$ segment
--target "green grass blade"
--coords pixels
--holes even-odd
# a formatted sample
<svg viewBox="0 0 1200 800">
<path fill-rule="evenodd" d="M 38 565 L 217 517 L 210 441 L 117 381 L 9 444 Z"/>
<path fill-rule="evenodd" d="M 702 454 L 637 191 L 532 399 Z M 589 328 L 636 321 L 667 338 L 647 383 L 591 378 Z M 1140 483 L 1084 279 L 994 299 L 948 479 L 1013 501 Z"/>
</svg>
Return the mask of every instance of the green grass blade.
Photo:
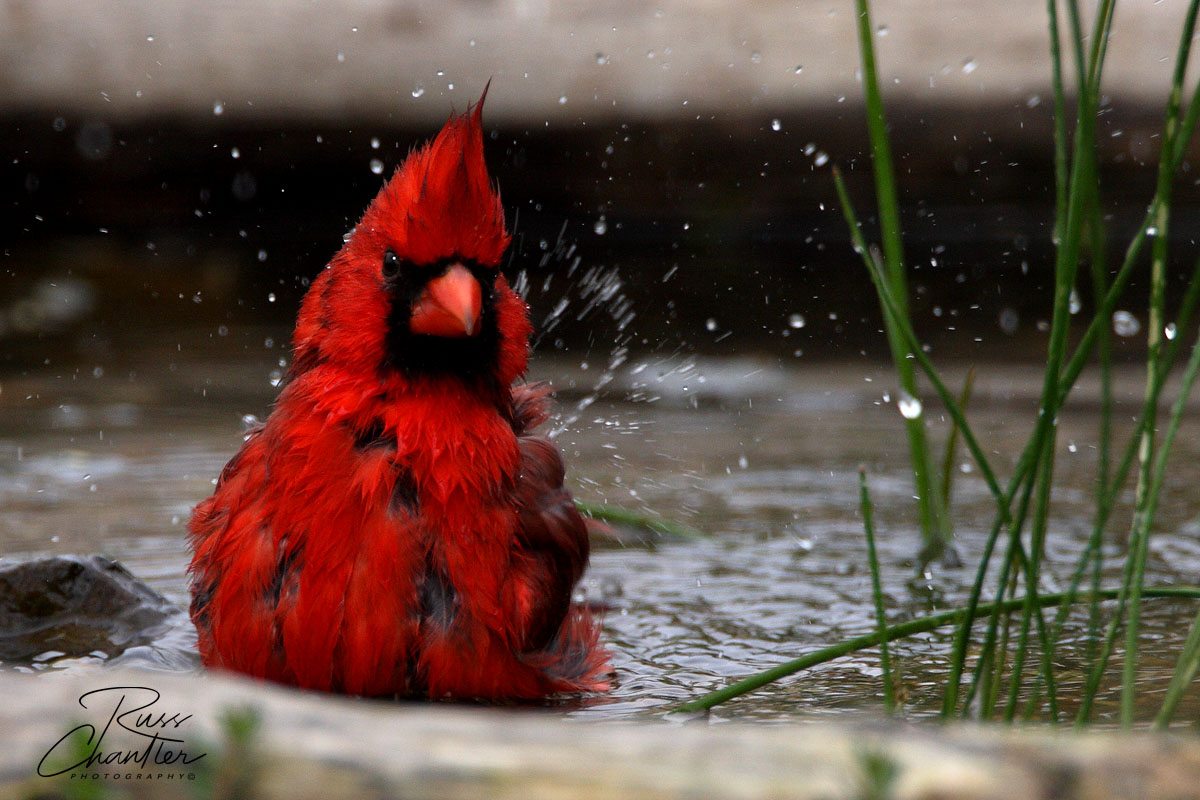
<svg viewBox="0 0 1200 800">
<path fill-rule="evenodd" d="M 948 511 L 950 507 L 954 472 L 954 463 L 957 453 L 960 430 L 957 425 L 952 425 L 946 443 L 943 456 L 941 471 L 942 508 Z M 958 399 L 958 406 L 961 412 L 965 412 L 969 404 L 976 375 L 976 367 L 970 366 L 964 379 L 964 383 Z"/>
<path fill-rule="evenodd" d="M 1000 488 L 991 465 L 958 404 L 921 346 L 908 320 L 900 316 L 900 310 L 885 281 L 879 266 L 871 256 L 852 205 L 840 170 L 834 166 L 832 173 L 844 217 L 849 228 L 854 249 L 861 256 L 874 285 L 886 317 L 893 319 L 899 332 L 904 338 L 908 354 L 920 366 L 963 438 L 964 443 L 980 471 L 981 476 L 999 503 L 1004 495 Z"/>
<path fill-rule="evenodd" d="M 893 714 L 896 708 L 895 689 L 895 681 L 892 675 L 886 633 L 887 627 L 880 576 L 880 571 L 875 542 L 872 508 L 869 496 L 865 469 L 860 468 L 859 474 L 860 482 L 860 504 L 868 550 L 868 557 L 872 578 L 872 590 L 876 612 L 877 628 L 880 638 L 880 654 L 882 677 L 884 684 L 885 707 L 888 713 Z"/>
<path fill-rule="evenodd" d="M 712 538 L 690 525 L 673 520 L 651 516 L 620 507 L 603 504 L 597 504 L 576 500 L 575 505 L 583 516 L 600 521 L 624 525 L 677 538 L 691 540 L 699 540 Z"/>
<path fill-rule="evenodd" d="M 1200 668 L 1200 613 L 1194 618 L 1161 707 L 1153 723 L 1154 728 L 1162 730 L 1167 728 L 1185 691 L 1191 684 Z"/>
<path fill-rule="evenodd" d="M 1086 684 L 1076 722 L 1077 727 L 1085 724 L 1089 717 L 1096 693 L 1114 646 L 1117 629 L 1127 606 L 1127 598 L 1135 593 L 1139 598 L 1147 595 L 1141 584 L 1143 578 L 1149 532 L 1166 473 L 1167 461 L 1191 391 L 1200 369 L 1200 339 L 1198 339 L 1185 370 L 1182 386 L 1173 406 L 1162 446 L 1158 450 L 1153 472 L 1145 494 L 1145 504 L 1137 509 L 1129 548 L 1131 553 L 1127 560 L 1122 588 L 1118 596 L 1118 609 L 1108 627 L 1101 656 L 1094 664 Z M 1123 668 L 1122 721 L 1126 725 L 1124 698 L 1124 682 L 1128 679 Z M 1127 631 L 1126 648 L 1130 647 L 1130 638 Z M 1127 722 L 1132 722 L 1131 712 Z M 1136 638 L 1132 645 L 1136 650 Z M 1130 613 L 1131 625 L 1134 618 Z"/>
<path fill-rule="evenodd" d="M 889 642 L 950 625 L 959 624 L 968 612 L 965 608 L 961 608 L 889 626 L 883 633 L 877 631 L 837 643 L 744 678 L 718 690 L 682 704 L 674 710 L 683 713 L 704 711 L 803 670 L 879 644 L 885 640 Z M 1186 599 L 1200 599 L 1200 587 L 1191 586 L 1146 587 L 1144 596 L 1150 598 Z M 1037 602 L 1042 608 L 1056 605 L 1066 599 L 1064 594 L 1042 594 Z M 1010 613 L 1021 610 L 1026 603 L 1023 597 L 1001 603 L 1001 613 Z M 1105 590 L 1100 593 L 1106 600 L 1117 597 L 1117 590 Z M 993 604 L 981 604 L 977 611 L 990 614 Z"/>
<path fill-rule="evenodd" d="M 1164 338 L 1167 246 L 1173 172 L 1171 165 L 1179 129 L 1182 89 L 1199 4 L 1194 0 L 1190 5 L 1182 33 L 1167 110 L 1154 205 L 1154 239 L 1152 250 L 1149 313 L 1147 331 L 1147 383 L 1143 414 L 1145 418 L 1139 449 L 1140 472 L 1137 490 L 1135 518 L 1137 549 L 1132 553 L 1135 560 L 1126 627 L 1126 643 L 1123 662 L 1120 720 L 1123 727 L 1132 726 L 1134 713 L 1135 685 L 1140 627 L 1141 587 L 1150 533 L 1162 477 L 1155 473 L 1154 443 L 1155 419 L 1161 382 L 1157 379 L 1164 366 L 1163 342 Z M 1186 387 L 1181 393 L 1181 398 L 1186 396 Z"/>
<path fill-rule="evenodd" d="M 869 139 L 883 252 L 885 281 L 897 305 L 898 313 L 896 319 L 884 313 L 885 328 L 901 391 L 913 398 L 918 398 L 915 373 L 895 319 L 909 320 L 908 293 L 894 165 L 882 99 L 878 84 L 868 0 L 856 0 L 857 26 Z M 920 559 L 926 563 L 950 546 L 951 532 L 948 518 L 940 503 L 941 493 L 935 486 L 937 478 L 928 441 L 924 417 L 919 415 L 905 420 L 924 543 Z"/>
</svg>

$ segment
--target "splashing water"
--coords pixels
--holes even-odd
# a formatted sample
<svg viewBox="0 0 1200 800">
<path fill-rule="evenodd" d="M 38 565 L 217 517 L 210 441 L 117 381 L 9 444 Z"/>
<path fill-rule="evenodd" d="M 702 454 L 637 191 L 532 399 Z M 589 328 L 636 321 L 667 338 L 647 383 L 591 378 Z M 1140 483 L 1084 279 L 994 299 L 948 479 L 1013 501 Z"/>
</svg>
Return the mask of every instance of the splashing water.
<svg viewBox="0 0 1200 800">
<path fill-rule="evenodd" d="M 1128 338 L 1137 335 L 1140 331 L 1141 324 L 1137 317 L 1130 312 L 1125 310 L 1118 310 L 1113 313 L 1112 318 L 1113 331 L 1119 336 Z"/>
</svg>

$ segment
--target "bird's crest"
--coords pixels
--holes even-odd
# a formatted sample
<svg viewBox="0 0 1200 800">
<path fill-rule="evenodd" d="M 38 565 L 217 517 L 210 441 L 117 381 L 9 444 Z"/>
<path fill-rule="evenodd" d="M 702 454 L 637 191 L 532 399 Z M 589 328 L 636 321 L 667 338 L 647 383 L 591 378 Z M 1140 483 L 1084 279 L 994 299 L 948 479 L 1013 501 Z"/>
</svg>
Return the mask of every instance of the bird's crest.
<svg viewBox="0 0 1200 800">
<path fill-rule="evenodd" d="M 484 158 L 481 112 L 487 92 L 486 87 L 480 101 L 461 115 L 451 117 L 434 140 L 412 151 L 365 212 L 359 231 L 384 237 L 401 257 L 413 263 L 424 264 L 452 257 L 475 261 L 484 266 L 497 266 L 509 242 L 500 197 L 490 180 Z"/>
</svg>

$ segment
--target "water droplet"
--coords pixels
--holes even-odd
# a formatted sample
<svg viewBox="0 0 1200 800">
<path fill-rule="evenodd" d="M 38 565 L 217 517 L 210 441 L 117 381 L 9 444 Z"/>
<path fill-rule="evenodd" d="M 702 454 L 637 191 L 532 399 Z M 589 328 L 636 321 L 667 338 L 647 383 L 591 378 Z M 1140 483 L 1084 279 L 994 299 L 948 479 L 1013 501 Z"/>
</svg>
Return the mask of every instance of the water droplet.
<svg viewBox="0 0 1200 800">
<path fill-rule="evenodd" d="M 762 58 L 761 53 L 756 51 L 752 53 L 750 58 L 751 62 L 756 64 L 761 63 Z"/>
<path fill-rule="evenodd" d="M 219 116 L 223 114 L 224 110 L 224 106 L 223 102 L 218 100 L 214 102 L 213 109 L 213 113 L 215 116 Z"/>
<path fill-rule="evenodd" d="M 715 332 L 718 328 L 718 321 L 714 318 L 708 318 L 705 324 L 706 330 L 710 332 Z"/>
<path fill-rule="evenodd" d="M 57 132 L 63 132 L 66 128 L 66 122 L 65 118 L 61 117 L 56 117 L 52 124 L 53 129 Z"/>
<path fill-rule="evenodd" d="M 739 468 L 744 470 L 748 468 L 748 459 L 744 454 L 739 456 L 738 463 Z"/>
<path fill-rule="evenodd" d="M 264 249 L 260 249 L 257 254 L 257 259 L 261 262 L 265 262 L 268 256 L 268 252 Z"/>
<path fill-rule="evenodd" d="M 885 37 L 888 35 L 889 31 L 888 27 L 885 25 L 880 25 L 877 30 L 877 34 L 881 37 Z"/>
<path fill-rule="evenodd" d="M 797 65 L 793 70 L 794 74 L 798 74 L 796 75 L 802 74 L 803 70 L 803 65 Z"/>
<path fill-rule="evenodd" d="M 383 162 L 379 159 L 370 159 L 369 166 L 372 173 L 377 175 L 382 174 L 384 167 Z"/>
<path fill-rule="evenodd" d="M 153 35 L 149 35 L 147 36 L 146 37 L 146 41 L 149 42 L 153 42 L 155 38 Z"/>
<path fill-rule="evenodd" d="M 961 69 L 964 74 L 970 74 L 976 70 L 978 66 L 977 61 L 973 58 L 969 58 L 964 61 Z"/>
<path fill-rule="evenodd" d="M 1082 303 L 1079 295 L 1076 289 L 1073 288 L 1070 293 L 1068 301 L 1068 309 L 1070 314 L 1073 315 L 1078 314 L 1082 308 Z"/>
<path fill-rule="evenodd" d="M 418 84 L 412 91 L 411 94 L 413 98 L 418 98 L 422 97 L 425 92 L 424 86 Z"/>
<path fill-rule="evenodd" d="M 342 51 L 338 51 L 336 58 L 339 63 L 343 63 L 345 60 L 345 56 Z"/>
<path fill-rule="evenodd" d="M 1131 337 L 1137 335 L 1140 330 L 1140 321 L 1130 312 L 1123 310 L 1118 310 L 1113 313 L 1112 318 L 1113 331 L 1119 336 L 1124 337 Z"/>
<path fill-rule="evenodd" d="M 1158 235 L 1158 228 L 1155 226 L 1148 226 L 1145 230 L 1146 236 L 1150 237 L 1154 237 Z"/>
<path fill-rule="evenodd" d="M 380 141 L 378 137 L 372 137 L 370 141 L 370 145 L 372 149 L 379 149 L 380 145 Z"/>
<path fill-rule="evenodd" d="M 609 56 L 601 52 L 597 52 L 595 56 L 597 64 L 602 65 L 606 65 L 609 61 Z"/>
<path fill-rule="evenodd" d="M 558 98 L 558 103 L 561 105 L 565 105 L 568 99 L 566 95 L 563 95 Z"/>
<path fill-rule="evenodd" d="M 1001 329 L 1005 334 L 1013 335 L 1019 327 L 1019 315 L 1017 311 L 1010 307 L 1005 307 L 1000 311 L 998 323 Z"/>
<path fill-rule="evenodd" d="M 604 235 L 607 231 L 607 223 L 605 218 L 603 215 L 593 224 L 593 230 L 596 235 Z"/>
<path fill-rule="evenodd" d="M 771 129 L 776 132 L 780 131 L 782 128 L 782 123 L 780 119 L 776 118 L 771 120 Z"/>
<path fill-rule="evenodd" d="M 267 298 L 269 303 L 274 303 L 276 300 L 276 296 L 274 292 L 268 294 Z"/>
<path fill-rule="evenodd" d="M 816 154 L 813 162 L 816 167 L 821 167 L 825 165 L 829 160 L 829 155 L 822 151 Z"/>
<path fill-rule="evenodd" d="M 788 324 L 791 329 L 800 329 L 805 327 L 806 323 L 805 317 L 801 314 L 797 313 L 792 313 L 788 319 Z"/>
<path fill-rule="evenodd" d="M 923 409 L 921 402 L 918 398 L 911 396 L 902 390 L 897 401 L 897 405 L 903 417 L 910 420 L 919 418 Z"/>
<path fill-rule="evenodd" d="M 231 150 L 231 158 L 236 159 L 240 158 L 240 149 L 234 146 Z"/>
<path fill-rule="evenodd" d="M 1078 449 L 1076 443 L 1073 441 L 1069 441 L 1067 446 L 1068 452 L 1072 453 L 1076 453 Z"/>
<path fill-rule="evenodd" d="M 1172 322 L 1167 324 L 1164 330 L 1164 334 L 1167 339 L 1173 341 L 1177 335 L 1177 328 L 1176 324 Z"/>
</svg>

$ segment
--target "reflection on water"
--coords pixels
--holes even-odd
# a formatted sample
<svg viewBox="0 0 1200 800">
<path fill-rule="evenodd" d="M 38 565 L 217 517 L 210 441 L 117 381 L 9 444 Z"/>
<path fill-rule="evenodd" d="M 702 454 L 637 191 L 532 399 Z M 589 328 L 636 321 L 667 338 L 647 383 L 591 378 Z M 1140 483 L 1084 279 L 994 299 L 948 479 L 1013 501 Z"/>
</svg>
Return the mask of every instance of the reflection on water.
<svg viewBox="0 0 1200 800">
<path fill-rule="evenodd" d="M 857 470 L 865 464 L 877 513 L 887 605 L 893 621 L 950 607 L 965 595 L 972 569 L 936 567 L 916 582 L 909 561 L 918 548 L 902 424 L 888 371 L 875 365 L 787 366 L 743 360 L 641 359 L 631 355 L 608 374 L 537 358 L 538 375 L 562 387 L 559 444 L 567 455 L 570 479 L 580 497 L 679 518 L 711 534 L 709 539 L 640 546 L 599 543 L 584 585 L 589 600 L 606 607 L 605 632 L 620 677 L 611 697 L 570 712 L 579 718 L 661 716 L 673 703 L 874 627 L 858 501 Z M 0 381 L 0 536 L 5 557 L 104 551 L 179 606 L 187 603 L 185 524 L 193 504 L 210 492 L 216 475 L 239 443 L 242 415 L 266 413 L 273 393 L 268 379 L 276 357 L 268 356 L 163 360 L 161 373 L 13 377 Z M 869 650 L 824 665 L 720 709 L 717 714 L 761 718 L 881 707 L 878 654 Z M 1055 511 L 1047 556 L 1052 574 L 1064 579 L 1089 532 L 1095 412 L 1085 400 L 1062 419 Z M 1177 450 L 1151 552 L 1150 583 L 1193 583 L 1200 566 L 1199 526 L 1190 503 L 1200 439 L 1184 434 Z M 980 378 L 971 414 L 978 434 L 1004 476 L 1034 414 L 1035 374 L 1004 367 Z M 895 645 L 910 714 L 925 715 L 936 710 L 949 647 L 949 632 L 934 632 Z M 1151 693 L 1162 692 L 1194 608 L 1151 600 L 1146 607 L 1142 678 Z M 961 457 L 953 508 L 960 552 L 968 565 L 980 550 L 991 520 L 989 495 Z M 195 634 L 184 625 L 153 651 L 124 659 L 187 668 Z M 1079 617 L 1068 632 L 1060 667 L 1081 663 L 1087 622 Z M 1115 564 L 1127 520 L 1116 520 L 1106 554 Z M 926 412 L 938 439 L 947 427 L 927 401 Z M 80 665 L 49 659 L 23 669 L 49 670 Z M 1115 709 L 1115 690 L 1102 700 L 1101 719 Z M 1140 391 L 1132 379 L 1121 390 L 1131 405 Z M 1078 674 L 1061 672 L 1065 693 L 1080 682 Z M 1192 699 L 1177 717 L 1194 717 L 1200 703 Z M 1143 698 L 1154 709 L 1157 695 Z"/>
</svg>

